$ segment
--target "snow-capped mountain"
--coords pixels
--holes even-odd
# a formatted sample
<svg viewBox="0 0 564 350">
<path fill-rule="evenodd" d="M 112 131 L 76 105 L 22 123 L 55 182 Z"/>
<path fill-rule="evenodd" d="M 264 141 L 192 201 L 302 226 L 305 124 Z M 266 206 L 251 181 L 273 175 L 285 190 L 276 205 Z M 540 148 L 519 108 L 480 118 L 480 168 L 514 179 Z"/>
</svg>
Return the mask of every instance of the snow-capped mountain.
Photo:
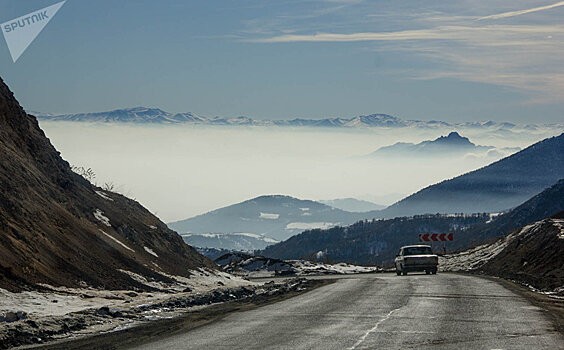
<svg viewBox="0 0 564 350">
<path fill-rule="evenodd" d="M 158 108 L 134 107 L 136 108 L 119 109 L 107 112 L 85 113 L 60 115 L 44 114 L 37 114 L 36 117 L 41 120 L 66 121 L 73 121 L 82 122 L 86 121 L 91 122 L 107 123 L 111 122 L 126 123 L 147 123 L 166 124 L 189 123 L 200 123 L 208 120 L 193 113 L 180 113 L 174 114 L 166 112 Z"/>
<path fill-rule="evenodd" d="M 429 121 L 413 120 L 406 120 L 386 114 L 375 114 L 365 115 L 348 118 L 335 118 L 313 119 L 297 118 L 289 120 L 277 120 L 255 119 L 244 116 L 232 117 L 204 117 L 191 112 L 181 113 L 171 113 L 158 108 L 136 107 L 115 110 L 104 112 L 69 114 L 54 115 L 49 113 L 29 112 L 40 120 L 45 121 L 63 121 L 109 123 L 177 124 L 223 126 L 260 126 L 340 128 L 397 128 L 412 127 L 436 129 L 441 128 L 461 128 L 503 130 L 509 131 L 517 128 L 533 130 L 541 125 L 525 125 L 519 126 L 513 123 L 489 121 L 475 122 L 451 123 L 433 120 Z M 564 128 L 564 124 L 551 124 L 550 127 Z"/>
</svg>

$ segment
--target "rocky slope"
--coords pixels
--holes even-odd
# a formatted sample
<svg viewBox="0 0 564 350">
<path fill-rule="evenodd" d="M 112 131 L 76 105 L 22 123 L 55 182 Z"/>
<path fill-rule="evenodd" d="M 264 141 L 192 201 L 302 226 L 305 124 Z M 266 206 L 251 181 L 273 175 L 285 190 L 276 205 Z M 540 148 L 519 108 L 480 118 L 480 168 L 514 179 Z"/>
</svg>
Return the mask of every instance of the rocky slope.
<svg viewBox="0 0 564 350">
<path fill-rule="evenodd" d="M 166 275 L 190 276 L 190 269 L 214 266 L 212 262 L 185 244 L 178 235 L 138 203 L 119 194 L 104 192 L 73 172 L 46 137 L 34 117 L 26 114 L 4 82 L 0 80 L 0 288 L 16 291 L 44 284 L 73 287 L 84 286 L 102 287 L 110 289 L 128 288 L 151 289 L 141 280 L 164 281 L 171 280 Z"/>
<path fill-rule="evenodd" d="M 479 246 L 463 252 L 443 257 L 440 262 L 441 269 L 445 271 L 476 271 L 517 281 L 538 289 L 564 295 L 564 212 L 560 212 L 552 217 L 527 225 L 492 243 Z"/>
</svg>

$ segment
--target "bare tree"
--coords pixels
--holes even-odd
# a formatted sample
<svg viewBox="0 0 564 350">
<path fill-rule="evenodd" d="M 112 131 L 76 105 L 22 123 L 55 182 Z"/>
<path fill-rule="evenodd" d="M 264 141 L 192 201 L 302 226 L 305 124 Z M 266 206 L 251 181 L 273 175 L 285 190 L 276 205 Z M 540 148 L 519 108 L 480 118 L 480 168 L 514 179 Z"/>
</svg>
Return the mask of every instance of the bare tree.
<svg viewBox="0 0 564 350">
<path fill-rule="evenodd" d="M 92 168 L 87 168 L 76 166 L 71 166 L 72 171 L 80 175 L 90 182 L 90 183 L 94 184 L 95 179 L 96 175 Z"/>
<path fill-rule="evenodd" d="M 106 182 L 100 187 L 105 191 L 112 192 L 116 192 L 115 189 L 116 186 L 115 185 L 113 182 Z"/>
</svg>

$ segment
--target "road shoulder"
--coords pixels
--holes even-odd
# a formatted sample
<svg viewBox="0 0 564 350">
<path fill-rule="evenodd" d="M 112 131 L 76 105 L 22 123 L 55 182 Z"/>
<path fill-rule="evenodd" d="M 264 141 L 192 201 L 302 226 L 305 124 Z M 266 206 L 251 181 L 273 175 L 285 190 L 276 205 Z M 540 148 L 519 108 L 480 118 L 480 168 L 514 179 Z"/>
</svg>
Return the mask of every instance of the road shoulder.
<svg viewBox="0 0 564 350">
<path fill-rule="evenodd" d="M 222 319 L 232 313 L 251 310 L 288 299 L 334 282 L 334 280 L 307 280 L 302 290 L 296 290 L 281 294 L 270 295 L 266 294 L 254 296 L 246 299 L 230 301 L 206 307 L 202 309 L 186 313 L 172 319 L 164 319 L 138 325 L 134 327 L 113 332 L 88 336 L 70 340 L 66 339 L 61 341 L 24 348 L 29 349 L 43 349 L 47 350 L 64 349 L 123 349 L 150 342 L 207 325 Z"/>
<path fill-rule="evenodd" d="M 557 332 L 564 336 L 564 299 L 560 298 L 552 297 L 548 295 L 533 291 L 526 287 L 517 283 L 499 277 L 481 274 L 470 274 L 468 275 L 476 276 L 497 282 L 507 289 L 524 298 L 533 305 L 543 310 L 551 321 L 552 324 Z"/>
</svg>

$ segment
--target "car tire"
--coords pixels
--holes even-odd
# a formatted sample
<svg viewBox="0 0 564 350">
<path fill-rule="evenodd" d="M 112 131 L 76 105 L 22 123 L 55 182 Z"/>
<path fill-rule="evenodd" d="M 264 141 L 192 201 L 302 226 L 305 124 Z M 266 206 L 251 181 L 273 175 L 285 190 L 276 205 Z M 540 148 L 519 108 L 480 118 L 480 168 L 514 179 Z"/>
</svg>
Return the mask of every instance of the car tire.
<svg viewBox="0 0 564 350">
<path fill-rule="evenodd" d="M 431 271 L 429 270 L 425 270 L 425 272 L 427 275 L 431 274 Z"/>
<path fill-rule="evenodd" d="M 437 270 L 436 269 L 432 271 L 432 274 L 437 274 Z"/>
</svg>

